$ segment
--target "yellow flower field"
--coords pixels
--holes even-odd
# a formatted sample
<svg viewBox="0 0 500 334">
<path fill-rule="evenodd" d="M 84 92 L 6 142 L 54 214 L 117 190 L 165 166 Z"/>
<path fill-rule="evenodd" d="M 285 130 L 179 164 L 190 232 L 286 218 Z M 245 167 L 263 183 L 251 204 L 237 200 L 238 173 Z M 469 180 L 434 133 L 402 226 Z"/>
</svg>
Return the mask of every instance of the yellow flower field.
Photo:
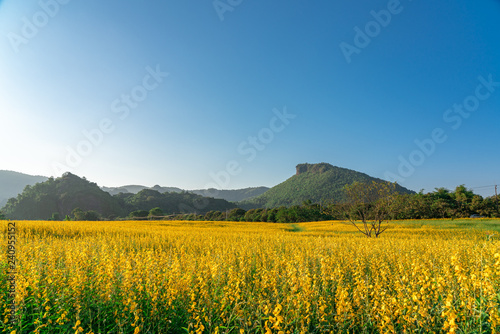
<svg viewBox="0 0 500 334">
<path fill-rule="evenodd" d="M 7 333 L 164 333 L 405 333 L 494 333 L 500 331 L 500 242 L 488 232 L 469 229 L 445 229 L 405 222 L 395 223 L 379 239 L 369 239 L 356 232 L 354 228 L 339 222 L 304 223 L 294 229 L 290 225 L 263 223 L 143 221 L 105 222 L 73 222 L 17 221 L 16 244 L 17 271 L 15 293 L 16 318 L 10 319 L 11 300 L 8 294 L 7 257 L 2 257 L 0 302 L 4 311 L 0 320 L 0 331 Z M 7 254 L 7 221 L 2 221 L 1 253 Z"/>
</svg>

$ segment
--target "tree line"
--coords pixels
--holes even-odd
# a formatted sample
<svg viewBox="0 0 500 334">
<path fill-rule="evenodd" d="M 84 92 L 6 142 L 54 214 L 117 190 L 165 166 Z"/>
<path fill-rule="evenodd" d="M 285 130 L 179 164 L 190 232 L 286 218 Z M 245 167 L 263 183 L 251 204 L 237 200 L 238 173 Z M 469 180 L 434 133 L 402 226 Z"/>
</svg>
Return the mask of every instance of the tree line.
<svg viewBox="0 0 500 334">
<path fill-rule="evenodd" d="M 278 223 L 292 223 L 329 220 L 375 221 L 380 223 L 385 220 L 406 219 L 462 218 L 469 217 L 500 217 L 499 202 L 500 196 L 483 197 L 474 193 L 463 185 L 459 186 L 453 191 L 443 188 L 437 188 L 431 193 L 402 194 L 396 191 L 395 184 L 385 183 L 376 183 L 370 184 L 355 182 L 344 188 L 345 200 L 337 202 L 314 203 L 309 200 L 304 202 L 300 205 L 294 205 L 289 207 L 265 208 L 245 210 L 240 208 L 235 208 L 223 211 L 212 210 L 204 214 L 194 213 L 165 214 L 161 208 L 157 207 L 150 210 L 134 210 L 124 219 L 160 219 L 183 220 L 216 221 L 267 222 Z M 77 208 L 63 219 L 70 220 L 97 220 L 104 219 L 95 211 L 85 211 Z M 59 220 L 63 218 L 56 213 L 52 215 L 52 220 Z M 5 218 L 0 211 L 0 219 Z M 116 217 L 106 217 L 106 219 L 116 219 Z"/>
<path fill-rule="evenodd" d="M 393 209 L 391 219 L 421 219 L 444 218 L 465 218 L 473 215 L 493 218 L 500 217 L 499 204 L 500 196 L 493 196 L 484 198 L 480 195 L 474 194 L 472 190 L 468 189 L 463 185 L 459 185 L 454 192 L 444 188 L 436 188 L 435 191 L 425 194 L 422 191 L 413 195 L 404 195 L 396 196 Z"/>
<path fill-rule="evenodd" d="M 344 220 L 350 217 L 359 220 L 371 218 L 372 220 L 389 219 L 393 220 L 400 219 L 425 219 L 448 218 L 487 217 L 493 218 L 500 217 L 499 202 L 500 196 L 483 197 L 474 193 L 463 185 L 459 186 L 453 191 L 443 188 L 438 188 L 434 191 L 429 193 L 403 194 L 394 191 L 394 185 L 377 183 L 369 184 L 356 182 L 344 188 L 346 199 L 341 202 L 314 203 L 307 201 L 300 205 L 266 209 L 251 209 L 247 211 L 240 208 L 229 210 L 224 212 L 218 211 L 211 211 L 203 215 L 190 214 L 176 215 L 175 219 L 218 221 L 223 220 L 231 221 L 292 223 L 301 222 L 327 220 Z"/>
</svg>

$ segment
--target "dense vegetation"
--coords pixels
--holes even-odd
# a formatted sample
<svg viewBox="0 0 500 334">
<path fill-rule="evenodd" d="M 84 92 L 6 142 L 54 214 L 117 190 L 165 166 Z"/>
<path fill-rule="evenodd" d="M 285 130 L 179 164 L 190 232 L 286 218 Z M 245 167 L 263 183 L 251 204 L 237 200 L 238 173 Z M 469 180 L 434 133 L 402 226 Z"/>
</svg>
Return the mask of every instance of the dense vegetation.
<svg viewBox="0 0 500 334">
<path fill-rule="evenodd" d="M 480 217 L 500 217 L 499 198 L 491 197 L 484 198 L 461 185 L 452 191 L 442 188 L 437 189 L 433 192 L 425 194 L 421 192 L 416 194 L 404 194 L 396 193 L 391 196 L 391 201 L 386 200 L 382 207 L 373 203 L 367 203 L 365 215 L 370 216 L 370 210 L 384 210 L 386 219 L 424 219 L 447 218 L 467 218 L 474 215 Z M 220 221 L 273 222 L 283 223 L 288 222 L 302 222 L 328 220 L 332 219 L 339 220 L 346 220 L 353 209 L 357 203 L 339 202 L 334 201 L 326 202 L 321 205 L 310 201 L 306 201 L 299 205 L 294 205 L 290 207 L 283 206 L 278 208 L 244 210 L 240 208 L 225 212 L 217 211 L 211 211 L 204 215 L 189 214 L 172 217 L 172 219 Z M 361 216 L 354 217 L 361 220 Z"/>
<path fill-rule="evenodd" d="M 150 188 L 138 185 L 127 185 L 129 186 L 115 187 L 102 187 L 103 190 L 113 195 L 116 195 L 122 193 L 129 193 L 136 194 L 143 190 L 154 190 L 163 193 L 170 193 L 174 192 L 177 193 L 188 192 L 202 196 L 211 197 L 218 199 L 223 199 L 230 202 L 238 202 L 260 195 L 270 189 L 266 187 L 253 187 L 241 189 L 227 190 L 208 189 L 192 190 L 184 190 L 174 187 L 163 187 L 156 185 Z"/>
<path fill-rule="evenodd" d="M 394 204 L 395 207 L 393 217 L 395 219 L 416 219 L 439 218 L 453 218 L 468 217 L 472 215 L 477 215 L 487 217 L 500 217 L 499 204 L 500 196 L 493 196 L 485 198 L 479 195 L 475 194 L 464 186 L 460 185 L 453 191 L 443 188 L 438 188 L 433 192 L 425 194 L 422 192 L 412 195 L 405 195 L 399 196 Z"/>
<path fill-rule="evenodd" d="M 356 171 L 331 165 L 326 163 L 318 164 L 301 164 L 297 165 L 297 173 L 286 181 L 272 188 L 263 194 L 252 199 L 238 203 L 243 209 L 260 208 L 272 208 L 284 206 L 290 207 L 291 206 L 300 205 L 305 201 L 311 201 L 314 203 L 324 203 L 332 200 L 341 201 L 344 199 L 344 186 L 356 182 L 369 183 L 373 181 L 384 182 L 384 181 Z M 401 193 L 412 194 L 413 192 L 405 188 L 398 186 L 397 191 Z"/>
<path fill-rule="evenodd" d="M 105 218 L 113 219 L 119 217 L 124 217 L 134 210 L 150 210 L 156 207 L 161 208 L 165 214 L 174 214 L 186 212 L 191 213 L 203 214 L 211 210 L 225 210 L 235 208 L 234 204 L 221 199 L 206 198 L 199 195 L 185 192 L 181 193 L 163 193 L 153 190 L 143 190 L 137 194 L 121 194 L 113 196 L 101 189 L 95 184 L 70 173 L 66 173 L 58 179 L 51 178 L 44 182 L 25 187 L 24 191 L 15 198 L 9 199 L 2 211 L 5 216 L 12 219 L 49 219 L 58 220 L 63 218 L 81 220 L 93 220 Z"/>
<path fill-rule="evenodd" d="M 329 214 L 318 204 L 313 204 L 310 202 L 306 202 L 301 205 L 297 205 L 289 207 L 284 207 L 265 209 L 254 209 L 244 210 L 240 208 L 234 209 L 226 212 L 216 211 L 211 211 L 204 215 L 183 215 L 175 218 L 190 220 L 224 221 L 268 222 L 278 223 L 301 222 L 329 220 L 335 218 L 330 214 Z"/>
<path fill-rule="evenodd" d="M 235 208 L 235 204 L 226 201 L 222 199 L 209 198 L 187 192 L 175 193 L 161 193 L 157 191 L 149 189 L 145 189 L 136 194 L 119 194 L 115 196 L 119 200 L 122 207 L 129 213 L 134 211 L 143 210 L 149 211 L 154 208 L 159 208 L 165 214 L 190 213 L 205 213 L 212 210 L 229 210 Z"/>
<path fill-rule="evenodd" d="M 357 216 L 352 214 L 353 207 L 346 196 L 346 186 L 354 184 L 388 183 L 354 171 L 325 164 L 303 164 L 297 166 L 297 175 L 252 200 L 235 204 L 222 199 L 209 198 L 189 192 L 161 192 L 154 189 L 144 189 L 136 193 L 120 193 L 113 196 L 99 188 L 96 184 L 69 173 L 57 179 L 50 178 L 45 182 L 26 187 L 24 191 L 15 198 L 10 199 L 0 214 L 11 219 L 45 219 L 60 220 L 64 219 L 85 220 L 112 219 L 124 217 L 159 219 L 206 220 L 210 221 L 221 220 L 257 222 L 301 222 L 334 219 L 364 219 L 376 210 L 385 212 L 384 219 L 420 219 L 469 217 L 473 215 L 491 217 L 499 217 L 498 199 L 492 197 L 484 198 L 461 186 L 452 191 L 440 188 L 428 194 L 412 192 L 396 185 L 394 196 L 382 206 L 374 200 L 363 203 L 365 213 Z M 245 189 L 232 195 L 243 195 Z M 248 191 L 264 191 L 261 187 Z M 358 192 L 366 188 L 361 185 Z"/>
<path fill-rule="evenodd" d="M 112 195 L 116 195 L 122 193 L 129 193 L 136 194 L 141 191 L 145 189 L 150 189 L 155 190 L 161 193 L 168 192 L 182 192 L 183 190 L 179 188 L 173 187 L 162 187 L 158 185 L 153 186 L 155 187 L 149 188 L 145 186 L 137 185 L 125 185 L 127 186 L 113 187 L 101 187 L 101 189 L 111 194 Z"/>
<path fill-rule="evenodd" d="M 70 173 L 66 173 L 61 177 L 56 179 L 50 178 L 44 182 L 35 184 L 34 186 L 26 186 L 23 192 L 16 197 L 9 199 L 3 210 L 7 217 L 15 219 L 49 219 L 56 213 L 63 217 L 70 214 L 76 208 L 80 208 L 83 210 L 92 210 L 97 212 L 104 217 L 124 215 L 125 212 L 116 199 L 109 194 L 101 190 L 96 184 L 76 176 Z"/>
<path fill-rule="evenodd" d="M 218 190 L 214 189 L 200 190 L 195 190 L 189 191 L 199 195 L 205 196 L 210 193 L 212 197 L 224 199 L 231 202 L 238 202 L 258 196 L 264 193 L 270 189 L 266 187 L 252 187 L 248 188 L 229 190 Z"/>
</svg>

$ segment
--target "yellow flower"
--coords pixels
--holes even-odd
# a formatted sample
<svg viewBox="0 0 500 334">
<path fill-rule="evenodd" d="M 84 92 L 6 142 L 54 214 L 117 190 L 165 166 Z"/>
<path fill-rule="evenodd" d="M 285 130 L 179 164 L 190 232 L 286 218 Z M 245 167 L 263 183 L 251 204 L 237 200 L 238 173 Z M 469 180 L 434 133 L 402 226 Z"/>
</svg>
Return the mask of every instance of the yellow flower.
<svg viewBox="0 0 500 334">
<path fill-rule="evenodd" d="M 72 328 L 75 330 L 77 330 L 78 326 L 81 324 L 80 320 L 77 320 L 77 321 L 74 327 Z"/>
</svg>

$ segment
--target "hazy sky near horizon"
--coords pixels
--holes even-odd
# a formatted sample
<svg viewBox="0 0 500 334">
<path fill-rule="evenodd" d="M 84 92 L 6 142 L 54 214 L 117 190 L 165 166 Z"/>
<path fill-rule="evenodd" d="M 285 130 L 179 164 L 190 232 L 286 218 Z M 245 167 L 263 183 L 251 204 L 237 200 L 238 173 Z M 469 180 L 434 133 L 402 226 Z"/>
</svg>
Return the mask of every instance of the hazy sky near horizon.
<svg viewBox="0 0 500 334">
<path fill-rule="evenodd" d="M 484 195 L 493 195 L 493 187 L 475 188 L 499 184 L 500 66 L 500 0 L 469 1 L 464 0 L 302 1 L 251 1 L 247 0 L 189 1 L 6 0 L 0 1 L 0 169 L 55 177 L 67 170 L 104 186 L 131 184 L 174 186 L 186 189 L 214 187 L 230 189 L 254 186 L 274 186 L 294 174 L 296 164 L 324 162 L 396 181 L 415 191 L 444 187 L 452 189 L 461 183 Z"/>
</svg>

